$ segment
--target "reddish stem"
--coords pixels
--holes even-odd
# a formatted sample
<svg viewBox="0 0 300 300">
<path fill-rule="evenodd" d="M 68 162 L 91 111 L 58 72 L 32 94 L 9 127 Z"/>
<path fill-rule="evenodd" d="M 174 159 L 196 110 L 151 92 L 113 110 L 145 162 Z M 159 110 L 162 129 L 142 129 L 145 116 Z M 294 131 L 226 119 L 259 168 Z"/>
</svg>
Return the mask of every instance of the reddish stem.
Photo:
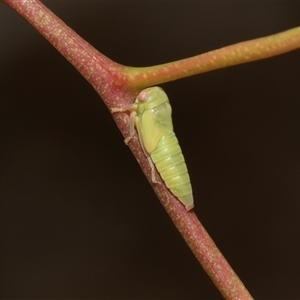
<svg viewBox="0 0 300 300">
<path fill-rule="evenodd" d="M 5 0 L 5 2 L 23 17 L 37 30 L 67 59 L 73 64 L 82 75 L 86 78 L 99 94 L 109 108 L 124 106 L 130 102 L 142 88 L 152 85 L 216 69 L 272 56 L 298 48 L 300 44 L 300 27 L 279 34 L 233 45 L 180 61 L 146 68 L 132 68 L 123 66 L 112 61 L 92 47 L 72 30 L 41 3 L 36 0 Z M 165 186 L 158 175 L 156 180 L 162 183 L 152 185 L 161 202 L 177 228 L 196 257 L 222 294 L 227 299 L 253 299 L 220 252 L 193 212 L 187 212 L 183 205 L 178 202 Z M 130 141 L 129 145 L 132 151 L 151 184 L 151 175 L 148 163 L 137 139 L 135 138 Z M 122 133 L 126 138 L 129 134 L 129 119 L 127 114 L 119 113 L 114 115 L 115 120 Z"/>
</svg>

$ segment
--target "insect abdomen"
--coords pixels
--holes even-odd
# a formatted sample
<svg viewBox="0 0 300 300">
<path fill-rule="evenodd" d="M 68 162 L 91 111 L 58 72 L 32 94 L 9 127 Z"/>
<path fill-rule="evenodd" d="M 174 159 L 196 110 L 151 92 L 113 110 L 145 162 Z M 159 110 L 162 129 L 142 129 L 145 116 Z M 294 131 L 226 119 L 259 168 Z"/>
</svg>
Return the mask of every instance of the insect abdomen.
<svg viewBox="0 0 300 300">
<path fill-rule="evenodd" d="M 170 131 L 161 138 L 157 144 L 154 151 L 150 154 L 153 161 L 157 169 L 160 174 L 166 185 L 171 191 L 185 206 L 188 211 L 193 207 L 193 199 L 192 190 L 189 177 L 188 172 L 182 152 L 177 139 L 174 132 Z"/>
</svg>

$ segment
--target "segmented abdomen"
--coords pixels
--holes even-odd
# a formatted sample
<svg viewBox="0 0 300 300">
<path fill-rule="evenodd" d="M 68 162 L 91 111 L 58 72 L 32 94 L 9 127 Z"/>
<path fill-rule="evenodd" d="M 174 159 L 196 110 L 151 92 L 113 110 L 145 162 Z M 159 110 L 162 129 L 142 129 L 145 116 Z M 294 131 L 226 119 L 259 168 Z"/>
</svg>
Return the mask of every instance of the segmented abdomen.
<svg viewBox="0 0 300 300">
<path fill-rule="evenodd" d="M 156 146 L 155 150 L 150 154 L 153 161 L 157 169 L 160 174 L 166 185 L 171 191 L 185 206 L 187 210 L 193 208 L 193 199 L 192 190 L 189 177 L 188 172 L 182 152 L 177 139 L 174 132 L 172 131 L 164 135 L 159 141 Z"/>
</svg>

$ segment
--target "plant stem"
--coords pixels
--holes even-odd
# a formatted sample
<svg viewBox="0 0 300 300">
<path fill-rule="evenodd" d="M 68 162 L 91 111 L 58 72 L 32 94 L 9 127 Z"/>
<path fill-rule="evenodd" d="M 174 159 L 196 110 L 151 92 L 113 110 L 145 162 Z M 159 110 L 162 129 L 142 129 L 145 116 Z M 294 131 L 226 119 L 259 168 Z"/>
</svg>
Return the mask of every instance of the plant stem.
<svg viewBox="0 0 300 300">
<path fill-rule="evenodd" d="M 130 103 L 142 88 L 164 82 L 205 72 L 216 69 L 274 56 L 300 47 L 300 27 L 267 37 L 240 43 L 186 59 L 166 64 L 144 68 L 135 68 L 123 66 L 114 62 L 96 50 L 79 36 L 48 9 L 37 0 L 2 0 L 6 3 L 23 17 L 53 45 L 90 83 L 102 98 L 109 108 L 119 107 Z M 162 184 L 154 184 L 151 179 L 151 173 L 148 162 L 136 137 L 130 141 L 129 146 L 168 214 L 192 251 L 225 299 L 253 299 L 238 277 L 231 268 L 193 212 L 187 211 L 169 191 L 156 172 L 156 180 Z M 125 138 L 129 136 L 129 118 L 127 114 L 119 113 L 112 115 Z"/>
<path fill-rule="evenodd" d="M 153 85 L 171 81 L 190 76 L 222 68 L 267 58 L 282 54 L 300 48 L 300 27 L 295 27 L 295 28 L 265 37 L 255 39 L 238 43 L 192 57 L 164 64 L 149 67 L 139 68 L 134 68 L 132 80 L 136 83 L 140 81 L 143 86 L 145 76 Z"/>
<path fill-rule="evenodd" d="M 201 265 L 225 299 L 239 299 L 248 300 L 253 299 L 252 297 L 239 278 L 232 269 L 207 232 L 196 216 L 194 212 L 186 212 L 182 205 L 177 201 L 176 205 L 177 207 L 168 211 L 169 214 L 177 228 Z"/>
</svg>

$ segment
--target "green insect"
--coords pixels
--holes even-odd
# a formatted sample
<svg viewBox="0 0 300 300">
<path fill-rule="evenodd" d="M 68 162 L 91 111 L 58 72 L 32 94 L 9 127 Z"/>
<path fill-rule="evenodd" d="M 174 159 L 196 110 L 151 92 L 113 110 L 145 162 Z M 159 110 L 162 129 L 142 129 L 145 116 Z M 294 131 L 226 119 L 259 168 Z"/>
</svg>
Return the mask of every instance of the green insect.
<svg viewBox="0 0 300 300">
<path fill-rule="evenodd" d="M 135 131 L 134 126 L 137 130 L 140 142 L 146 156 L 147 156 L 152 172 L 152 181 L 156 183 L 153 162 L 166 185 L 170 190 L 188 210 L 193 209 L 193 195 L 188 172 L 182 152 L 177 139 L 173 130 L 172 117 L 171 118 L 172 109 L 166 94 L 160 87 L 151 87 L 142 91 L 137 97 L 134 103 L 119 109 L 113 109 L 112 112 L 119 112 L 130 111 L 130 135 L 125 140 L 126 145 L 133 138 Z"/>
</svg>

